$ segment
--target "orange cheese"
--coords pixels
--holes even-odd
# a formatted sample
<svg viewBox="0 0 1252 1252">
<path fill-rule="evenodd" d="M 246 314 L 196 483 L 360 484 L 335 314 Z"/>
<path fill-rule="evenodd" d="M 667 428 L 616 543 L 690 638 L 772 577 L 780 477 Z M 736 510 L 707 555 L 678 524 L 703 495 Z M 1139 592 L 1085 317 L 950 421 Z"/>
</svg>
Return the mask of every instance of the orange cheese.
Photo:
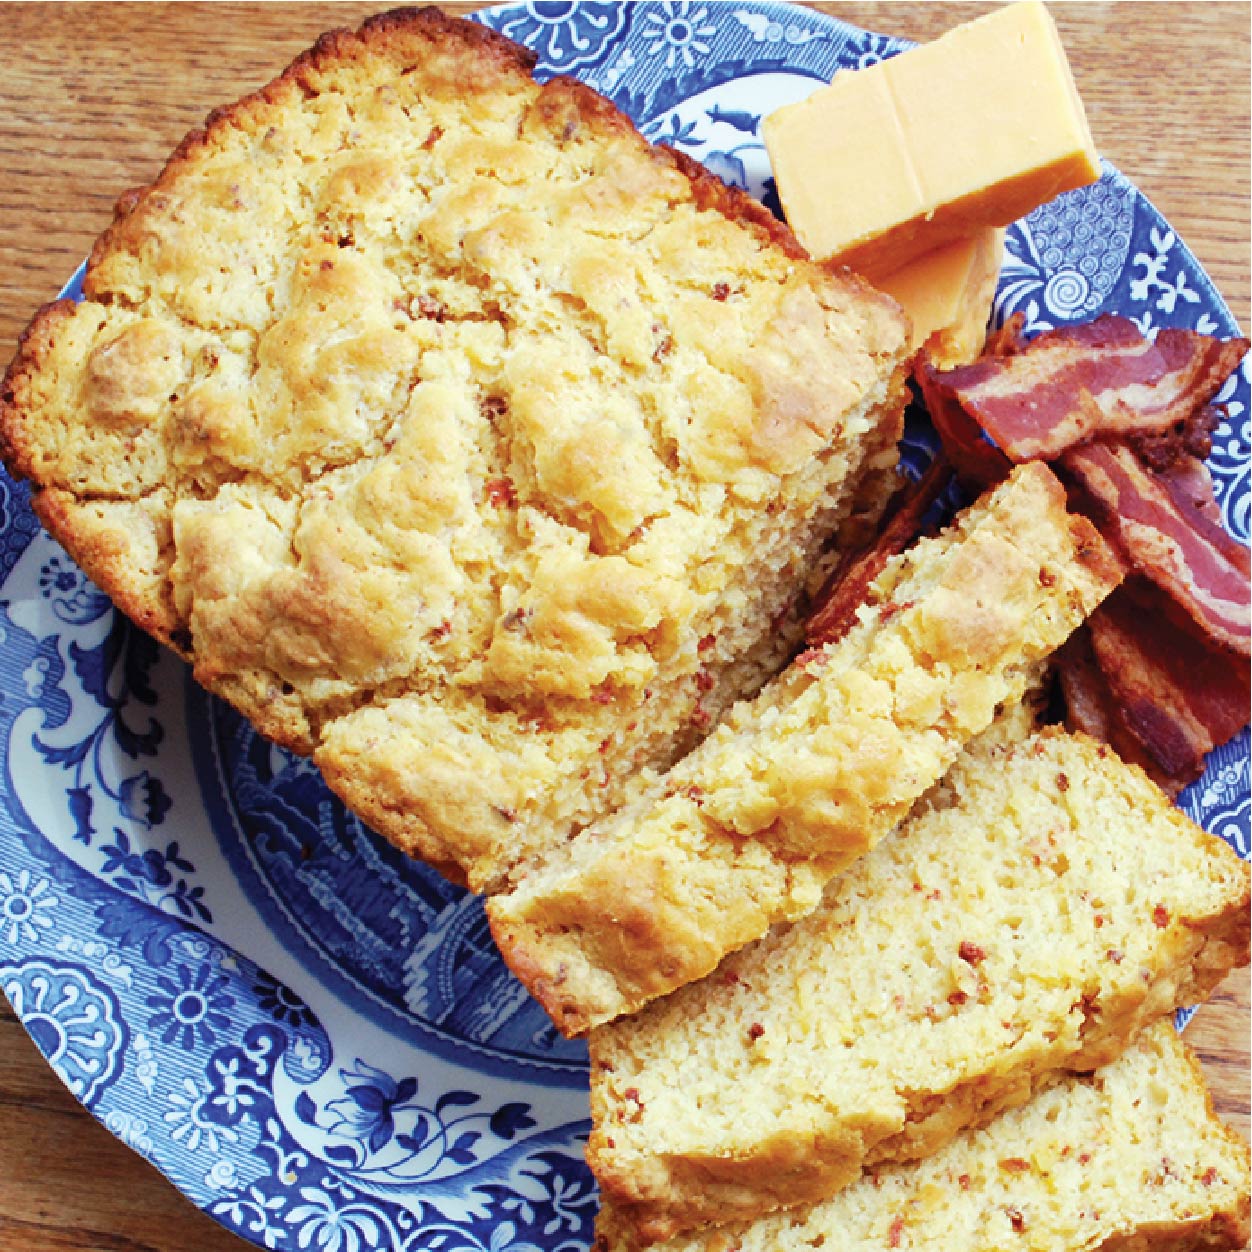
<svg viewBox="0 0 1252 1252">
<path fill-rule="evenodd" d="M 989 227 L 1002 227 L 1061 193 L 1099 178 L 1099 160 L 1055 25 L 1041 0 L 1023 0 L 950 31 L 938 40 L 859 71 L 841 71 L 829 86 L 766 117 L 762 131 L 789 224 L 809 253 L 820 259 L 834 258 L 877 278 L 942 245 Z"/>
<path fill-rule="evenodd" d="M 926 254 L 878 281 L 878 287 L 900 303 L 912 322 L 911 352 L 936 335 L 930 350 L 938 366 L 947 369 L 973 361 L 982 351 L 999 275 L 1005 231 L 991 227 Z"/>
</svg>

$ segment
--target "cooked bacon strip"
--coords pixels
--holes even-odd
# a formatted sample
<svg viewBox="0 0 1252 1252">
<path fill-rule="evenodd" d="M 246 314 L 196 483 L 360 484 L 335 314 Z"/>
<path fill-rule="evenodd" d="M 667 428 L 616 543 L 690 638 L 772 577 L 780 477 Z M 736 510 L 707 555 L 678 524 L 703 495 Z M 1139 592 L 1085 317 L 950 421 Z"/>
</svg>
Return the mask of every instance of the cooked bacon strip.
<svg viewBox="0 0 1252 1252">
<path fill-rule="evenodd" d="M 1249 552 L 1223 529 L 1203 504 L 1197 505 L 1180 476 L 1154 476 L 1125 445 L 1096 443 L 1067 451 L 1060 464 L 1094 502 L 1097 519 L 1106 538 L 1114 538 L 1134 568 L 1165 589 L 1215 642 L 1245 656 L 1252 656 L 1249 563 Z"/>
<path fill-rule="evenodd" d="M 1205 460 L 1211 452 L 1213 431 L 1219 422 L 1221 414 L 1217 406 L 1207 405 L 1196 409 L 1182 421 L 1163 433 L 1128 436 L 1125 441 L 1148 468 L 1162 473 L 1183 460 Z"/>
<path fill-rule="evenodd" d="M 1055 667 L 1065 705 L 1065 726 L 1072 731 L 1080 731 L 1111 746 L 1123 760 L 1141 766 L 1170 796 L 1176 796 L 1190 778 L 1174 778 L 1166 774 L 1125 725 L 1107 682 L 1096 661 L 1088 628 L 1084 623 L 1056 654 Z"/>
<path fill-rule="evenodd" d="M 972 492 L 981 493 L 1007 476 L 1013 465 L 1008 458 L 984 437 L 980 427 L 942 383 L 945 376 L 935 365 L 923 346 L 917 357 L 914 367 L 914 377 L 921 391 L 926 408 L 940 438 L 945 456 L 955 471 L 962 485 Z"/>
<path fill-rule="evenodd" d="M 815 598 L 815 604 L 806 626 L 806 641 L 810 647 L 818 647 L 838 641 L 854 623 L 857 609 L 865 602 L 869 588 L 891 558 L 904 550 L 918 536 L 924 514 L 952 481 L 952 469 L 940 453 L 918 480 L 907 484 L 894 494 L 885 511 L 888 521 L 871 545 L 841 561 Z"/>
<path fill-rule="evenodd" d="M 1028 341 L 1024 336 L 1025 314 L 1019 311 L 1011 315 L 999 328 L 988 333 L 981 356 L 987 357 L 1007 357 L 1016 355 L 1026 348 Z"/>
<path fill-rule="evenodd" d="M 1207 466 L 1196 458 L 1184 458 L 1166 471 L 1151 476 L 1166 492 L 1179 516 L 1210 543 L 1224 553 L 1242 575 L 1245 605 L 1249 594 L 1248 584 L 1249 570 L 1252 561 L 1248 549 L 1226 530 L 1215 495 L 1212 478 Z"/>
<path fill-rule="evenodd" d="M 1020 322 L 1003 327 L 978 363 L 943 373 L 921 352 L 915 374 L 944 446 L 962 479 L 982 487 L 1004 475 L 1012 462 L 1039 458 L 1058 463 L 1071 485 L 1071 504 L 1092 516 L 1140 576 L 1109 599 L 1059 657 L 1058 666 L 1070 724 L 1110 743 L 1122 756 L 1140 764 L 1172 794 L 1201 774 L 1206 753 L 1242 728 L 1248 717 L 1252 614 L 1248 551 L 1224 530 L 1206 466 L 1215 412 L 1208 404 L 1249 346 L 1246 340 L 1221 341 L 1189 332 L 1163 329 L 1152 344 L 1126 319 L 1106 316 L 1091 324 L 1046 333 L 1025 344 Z"/>
<path fill-rule="evenodd" d="M 1164 592 L 1141 579 L 1132 579 L 1107 599 L 1088 622 L 1092 652 L 1113 702 L 1115 720 L 1135 738 L 1163 774 L 1179 788 L 1202 774 L 1205 754 L 1234 735 L 1247 721 L 1252 689 L 1249 667 L 1244 659 L 1211 643 L 1189 622 L 1176 617 Z"/>
<path fill-rule="evenodd" d="M 1082 732 L 1102 741 L 1111 743 L 1114 727 L 1114 712 L 1107 685 L 1095 659 L 1087 626 L 1083 623 L 1058 651 L 1055 658 L 1055 667 L 1065 705 L 1065 723 L 1068 729 Z"/>
<path fill-rule="evenodd" d="M 1222 340 L 1178 329 L 1162 329 L 1154 342 L 1144 337 L 1130 320 L 1107 314 L 1094 322 L 1045 332 L 1010 355 L 985 356 L 971 364 L 938 374 L 923 386 L 929 405 L 932 393 L 941 390 L 964 409 L 1011 460 L 1053 459 L 1066 449 L 1097 437 L 1162 434 L 1208 403 L 1248 349 L 1247 339 Z"/>
</svg>

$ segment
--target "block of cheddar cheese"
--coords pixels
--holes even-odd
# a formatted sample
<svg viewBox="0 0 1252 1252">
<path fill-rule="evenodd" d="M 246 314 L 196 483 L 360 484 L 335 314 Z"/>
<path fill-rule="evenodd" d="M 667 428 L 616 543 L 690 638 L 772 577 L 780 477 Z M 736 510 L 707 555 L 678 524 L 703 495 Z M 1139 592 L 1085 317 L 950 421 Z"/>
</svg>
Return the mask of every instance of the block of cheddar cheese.
<svg viewBox="0 0 1252 1252">
<path fill-rule="evenodd" d="M 939 39 L 860 71 L 843 71 L 811 97 L 766 116 L 762 130 L 788 223 L 816 259 L 837 259 L 872 278 L 880 278 L 929 251 L 984 228 L 1004 226 L 1057 195 L 1099 178 L 1099 159 L 1056 27 L 1041 0 L 1022 0 L 950 31 Z"/>
<path fill-rule="evenodd" d="M 894 298 L 909 316 L 912 328 L 909 349 L 914 352 L 930 339 L 930 355 L 939 368 L 948 369 L 974 361 L 983 349 L 1000 269 L 1005 231 L 989 227 L 928 253 L 878 281 L 879 288 Z"/>
</svg>

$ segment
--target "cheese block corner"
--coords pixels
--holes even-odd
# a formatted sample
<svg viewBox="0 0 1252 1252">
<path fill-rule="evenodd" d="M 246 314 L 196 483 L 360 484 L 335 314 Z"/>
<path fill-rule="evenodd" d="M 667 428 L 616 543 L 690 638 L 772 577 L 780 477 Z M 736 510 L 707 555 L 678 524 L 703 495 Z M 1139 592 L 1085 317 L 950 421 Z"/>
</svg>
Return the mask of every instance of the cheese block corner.
<svg viewBox="0 0 1252 1252">
<path fill-rule="evenodd" d="M 912 261 L 878 281 L 879 288 L 897 301 L 911 320 L 910 351 L 915 351 L 928 342 L 932 360 L 942 370 L 973 362 L 983 350 L 1000 270 L 1005 238 L 1004 229 L 985 228 L 979 232 L 940 247 Z"/>
<path fill-rule="evenodd" d="M 1099 157 L 1055 24 L 1041 0 L 1021 0 L 952 30 L 936 40 L 859 71 L 841 71 L 829 86 L 768 116 L 761 128 L 788 223 L 810 253 L 820 259 L 835 259 L 877 280 L 937 247 L 988 228 L 1003 227 L 1061 193 L 1095 181 L 1100 175 Z"/>
</svg>

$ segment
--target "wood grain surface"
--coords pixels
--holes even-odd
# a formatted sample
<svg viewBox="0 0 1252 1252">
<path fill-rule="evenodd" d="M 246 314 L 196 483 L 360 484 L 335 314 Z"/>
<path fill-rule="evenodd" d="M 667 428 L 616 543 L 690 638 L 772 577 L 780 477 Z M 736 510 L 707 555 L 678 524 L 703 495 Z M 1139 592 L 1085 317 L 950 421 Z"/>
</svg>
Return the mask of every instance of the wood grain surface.
<svg viewBox="0 0 1252 1252">
<path fill-rule="evenodd" d="M 0 365 L 8 360 L 17 337 L 39 304 L 53 297 L 108 222 L 118 193 L 151 180 L 178 139 L 213 107 L 261 85 L 326 28 L 354 23 L 382 5 L 352 4 L 5 4 L 0 71 Z M 1144 190 L 1199 257 L 1244 328 L 1249 325 L 1249 5 L 1245 3 L 1127 3 L 1055 3 L 1053 7 L 1101 151 Z M 247 1246 L 191 1207 L 174 1189 L 84 1112 L 56 1080 L 5 1005 L 0 1008 L 0 1094 L 4 1123 L 0 1147 L 0 1252 L 141 1252 L 238 1252 Z M 1249 1128 L 1249 980 L 1245 970 L 1228 981 L 1187 1032 L 1200 1053 L 1220 1111 L 1247 1136 Z M 981 3 L 850 3 L 812 5 L 870 29 L 924 40 L 991 7 Z"/>
</svg>

